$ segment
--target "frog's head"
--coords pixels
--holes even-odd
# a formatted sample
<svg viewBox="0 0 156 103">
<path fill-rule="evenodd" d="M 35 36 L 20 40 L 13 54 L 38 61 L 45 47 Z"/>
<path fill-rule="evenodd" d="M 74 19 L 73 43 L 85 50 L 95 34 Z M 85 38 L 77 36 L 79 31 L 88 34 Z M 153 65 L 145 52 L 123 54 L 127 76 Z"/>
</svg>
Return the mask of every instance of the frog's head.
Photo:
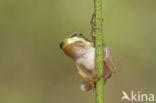
<svg viewBox="0 0 156 103">
<path fill-rule="evenodd" d="M 91 41 L 90 41 L 81 34 L 79 33 L 75 33 L 70 36 L 64 39 L 60 44 L 60 48 L 69 56 L 74 57 L 72 58 L 78 57 L 86 52 L 86 48 L 87 49 L 92 45 Z"/>
</svg>

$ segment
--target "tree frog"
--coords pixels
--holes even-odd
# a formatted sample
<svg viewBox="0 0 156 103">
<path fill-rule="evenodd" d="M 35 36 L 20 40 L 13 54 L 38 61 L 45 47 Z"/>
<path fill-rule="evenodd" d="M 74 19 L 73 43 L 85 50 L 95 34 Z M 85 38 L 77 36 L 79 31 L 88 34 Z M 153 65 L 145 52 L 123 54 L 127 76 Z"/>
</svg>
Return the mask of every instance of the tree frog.
<svg viewBox="0 0 156 103">
<path fill-rule="evenodd" d="M 60 43 L 60 47 L 66 55 L 67 55 L 73 59 L 75 63 L 79 74 L 84 80 L 84 81 L 80 87 L 80 89 L 83 91 L 87 91 L 96 88 L 95 83 L 97 82 L 98 78 L 95 73 L 95 48 L 92 42 L 85 37 L 80 33 L 75 33 L 70 36 L 66 38 Z M 111 74 L 115 72 L 116 68 L 111 55 L 110 48 L 106 45 L 104 45 L 103 48 L 103 56 L 104 70 L 104 74 L 102 75 L 104 78 L 104 83 L 110 76 L 111 78 Z"/>
</svg>

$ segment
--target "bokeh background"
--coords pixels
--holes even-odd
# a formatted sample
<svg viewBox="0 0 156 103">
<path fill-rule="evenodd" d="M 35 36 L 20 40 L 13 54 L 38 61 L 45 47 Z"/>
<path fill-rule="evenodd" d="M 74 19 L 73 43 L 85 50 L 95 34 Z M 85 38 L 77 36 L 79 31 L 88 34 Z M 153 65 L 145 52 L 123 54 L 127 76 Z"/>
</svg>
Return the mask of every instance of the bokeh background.
<svg viewBox="0 0 156 103">
<path fill-rule="evenodd" d="M 81 77 L 77 73 L 75 65 L 73 61 L 63 53 L 59 47 L 59 43 L 66 37 L 75 32 L 79 32 L 85 35 L 86 37 L 91 38 L 90 32 L 91 30 L 89 23 L 93 12 L 93 0 L 0 0 L 0 103 L 95 103 L 95 95 L 94 91 L 82 92 L 79 87 L 82 81 Z M 117 68 L 117 72 L 110 78 L 105 86 L 105 103 L 121 103 L 122 90 L 125 90 L 128 94 L 133 90 L 136 94 L 139 90 L 142 93 L 148 93 L 156 94 L 156 53 L 156 0 L 104 0 L 103 4 L 104 6 L 103 12 L 104 20 L 104 42 L 110 46 Z M 123 103 L 128 103 L 128 101 L 124 101 Z"/>
</svg>

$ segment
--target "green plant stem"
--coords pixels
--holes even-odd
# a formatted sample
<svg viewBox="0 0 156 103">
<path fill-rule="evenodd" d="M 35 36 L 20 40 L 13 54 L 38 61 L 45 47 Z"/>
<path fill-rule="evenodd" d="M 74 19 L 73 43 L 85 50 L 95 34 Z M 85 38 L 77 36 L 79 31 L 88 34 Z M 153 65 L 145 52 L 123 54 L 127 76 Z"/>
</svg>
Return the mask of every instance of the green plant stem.
<svg viewBox="0 0 156 103">
<path fill-rule="evenodd" d="M 95 29 L 96 27 L 95 32 L 95 39 L 96 55 L 95 53 L 96 57 L 96 75 L 102 75 L 104 73 L 103 64 L 103 29 L 102 31 L 103 27 L 103 23 L 102 10 L 102 0 L 95 0 L 94 5 L 95 5 L 94 10 L 95 8 Z M 104 77 L 101 77 L 99 81 L 96 84 L 96 103 L 104 103 Z"/>
</svg>

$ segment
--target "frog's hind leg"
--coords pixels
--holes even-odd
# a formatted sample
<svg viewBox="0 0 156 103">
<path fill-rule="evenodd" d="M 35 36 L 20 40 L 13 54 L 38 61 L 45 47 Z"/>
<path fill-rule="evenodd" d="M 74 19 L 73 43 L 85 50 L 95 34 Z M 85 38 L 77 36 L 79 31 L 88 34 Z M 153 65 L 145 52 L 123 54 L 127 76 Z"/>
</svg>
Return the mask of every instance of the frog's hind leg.
<svg viewBox="0 0 156 103">
<path fill-rule="evenodd" d="M 95 88 L 95 84 L 91 83 L 89 83 L 86 81 L 84 81 L 80 87 L 81 90 L 84 91 L 88 91 Z"/>
<path fill-rule="evenodd" d="M 116 69 L 116 67 L 114 63 L 113 58 L 111 54 L 110 48 L 107 46 L 105 46 L 104 49 L 104 65 L 108 67 L 107 68 L 111 71 L 109 72 L 114 73 Z"/>
</svg>

